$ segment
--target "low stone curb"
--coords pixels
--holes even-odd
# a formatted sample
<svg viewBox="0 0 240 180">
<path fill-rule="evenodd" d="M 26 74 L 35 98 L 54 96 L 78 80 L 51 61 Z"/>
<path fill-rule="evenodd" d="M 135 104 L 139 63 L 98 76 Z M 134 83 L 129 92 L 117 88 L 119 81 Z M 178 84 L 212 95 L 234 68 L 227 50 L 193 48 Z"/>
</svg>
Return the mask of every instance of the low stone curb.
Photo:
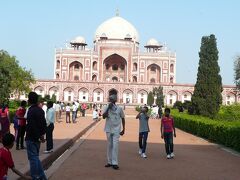
<svg viewBox="0 0 240 180">
<path fill-rule="evenodd" d="M 44 169 L 48 169 L 55 160 L 57 159 L 68 149 L 82 136 L 91 128 L 96 124 L 99 122 L 97 121 L 95 121 L 93 122 L 80 132 L 77 135 L 70 139 L 58 148 L 44 158 L 42 159 L 40 159 L 43 167 Z M 27 169 L 22 173 L 30 175 L 30 169 Z M 18 178 L 18 180 L 22 180 L 24 178 Z"/>
</svg>

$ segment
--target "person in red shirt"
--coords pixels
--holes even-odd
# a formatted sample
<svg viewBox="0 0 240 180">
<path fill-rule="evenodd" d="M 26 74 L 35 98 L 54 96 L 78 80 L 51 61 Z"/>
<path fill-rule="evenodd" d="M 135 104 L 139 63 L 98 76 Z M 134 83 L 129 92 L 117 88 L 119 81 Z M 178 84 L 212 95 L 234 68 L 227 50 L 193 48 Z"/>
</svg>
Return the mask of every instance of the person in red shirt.
<svg viewBox="0 0 240 180">
<path fill-rule="evenodd" d="M 85 113 L 87 108 L 87 106 L 84 102 L 81 106 L 82 116 L 85 117 Z"/>
<path fill-rule="evenodd" d="M 3 147 L 0 148 L 0 180 L 7 180 L 7 175 L 9 167 L 13 172 L 25 179 L 33 179 L 30 177 L 25 175 L 19 171 L 14 167 L 14 164 L 10 150 L 13 147 L 15 139 L 14 135 L 13 135 L 9 133 L 5 134 L 2 140 Z"/>
<path fill-rule="evenodd" d="M 21 104 L 19 108 L 17 109 L 16 114 L 18 121 L 18 131 L 16 141 L 16 150 L 19 150 L 19 143 L 21 147 L 21 149 L 25 149 L 24 144 L 24 138 L 26 130 L 26 118 L 25 120 L 24 116 L 26 112 L 26 108 L 27 102 L 25 101 L 21 101 Z"/>
<path fill-rule="evenodd" d="M 165 114 L 161 121 L 161 136 L 162 140 L 164 137 L 165 144 L 165 148 L 167 156 L 167 159 L 173 158 L 175 156 L 173 152 L 174 145 L 173 142 L 173 134 L 175 138 L 176 137 L 176 133 L 174 124 L 174 120 L 173 117 L 170 116 L 170 109 L 168 108 L 165 109 Z"/>
<path fill-rule="evenodd" d="M 3 136 L 8 133 L 10 132 L 10 126 L 9 115 L 9 111 L 7 106 L 5 105 L 3 105 L 0 109 L 0 143 L 1 141 Z"/>
</svg>

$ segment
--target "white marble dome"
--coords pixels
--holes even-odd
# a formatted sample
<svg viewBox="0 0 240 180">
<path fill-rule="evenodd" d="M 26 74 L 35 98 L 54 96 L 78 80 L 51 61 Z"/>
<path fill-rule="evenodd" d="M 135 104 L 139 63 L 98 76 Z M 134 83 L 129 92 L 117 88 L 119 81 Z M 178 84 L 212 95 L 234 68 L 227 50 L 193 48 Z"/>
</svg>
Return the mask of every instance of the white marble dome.
<svg viewBox="0 0 240 180">
<path fill-rule="evenodd" d="M 86 44 L 85 38 L 81 36 L 76 37 L 74 40 L 73 40 L 69 43 L 77 43 L 82 44 Z"/>
<path fill-rule="evenodd" d="M 116 16 L 107 20 L 100 25 L 97 29 L 95 33 L 94 40 L 95 41 L 99 39 L 104 35 L 105 36 L 109 39 L 125 39 L 126 37 L 129 38 L 129 37 L 132 38 L 133 41 L 138 42 L 139 42 L 139 37 L 138 33 L 136 29 L 133 25 L 123 18 L 118 16 Z"/>
<path fill-rule="evenodd" d="M 146 46 L 160 46 L 159 42 L 155 39 L 153 38 L 152 38 L 148 40 Z"/>
</svg>

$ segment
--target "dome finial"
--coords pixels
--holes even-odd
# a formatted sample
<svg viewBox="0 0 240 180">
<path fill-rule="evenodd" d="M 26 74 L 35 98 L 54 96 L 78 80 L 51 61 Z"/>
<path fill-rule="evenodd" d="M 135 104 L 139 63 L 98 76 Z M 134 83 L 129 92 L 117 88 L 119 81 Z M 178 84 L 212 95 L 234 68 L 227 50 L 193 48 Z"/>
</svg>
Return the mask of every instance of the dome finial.
<svg viewBox="0 0 240 180">
<path fill-rule="evenodd" d="M 119 16 L 119 9 L 117 7 L 116 12 L 116 16 Z"/>
</svg>

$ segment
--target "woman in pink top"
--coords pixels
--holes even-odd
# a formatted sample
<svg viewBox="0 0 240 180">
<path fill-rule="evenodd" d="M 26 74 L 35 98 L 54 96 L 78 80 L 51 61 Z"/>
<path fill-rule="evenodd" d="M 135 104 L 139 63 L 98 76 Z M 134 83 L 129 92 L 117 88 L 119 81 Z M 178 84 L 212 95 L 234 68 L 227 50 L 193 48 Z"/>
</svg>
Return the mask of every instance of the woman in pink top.
<svg viewBox="0 0 240 180">
<path fill-rule="evenodd" d="M 165 109 L 165 114 L 161 121 L 161 138 L 164 138 L 165 143 L 165 147 L 167 155 L 167 159 L 173 158 L 174 157 L 173 148 L 174 147 L 173 142 L 173 134 L 175 138 L 176 136 L 176 134 L 174 125 L 174 121 L 173 117 L 170 116 L 170 109 L 168 108 Z"/>
</svg>

